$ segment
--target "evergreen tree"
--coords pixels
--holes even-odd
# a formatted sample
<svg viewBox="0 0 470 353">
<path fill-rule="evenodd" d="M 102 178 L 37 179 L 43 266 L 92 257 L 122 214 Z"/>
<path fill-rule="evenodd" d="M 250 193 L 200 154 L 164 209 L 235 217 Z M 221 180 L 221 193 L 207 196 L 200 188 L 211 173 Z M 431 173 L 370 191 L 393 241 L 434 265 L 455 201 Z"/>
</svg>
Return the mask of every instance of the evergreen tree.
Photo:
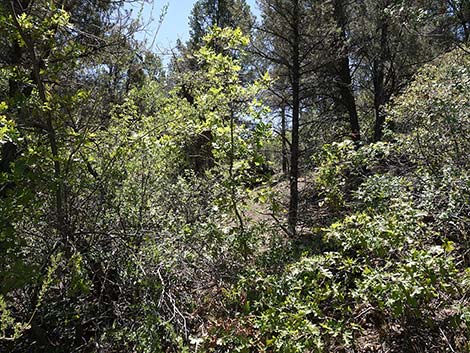
<svg viewBox="0 0 470 353">
<path fill-rule="evenodd" d="M 298 216 L 299 193 L 298 188 L 300 149 L 300 135 L 301 113 L 315 88 L 314 74 L 326 63 L 324 52 L 328 47 L 329 33 L 335 29 L 327 15 L 331 11 L 331 7 L 321 2 L 301 0 L 260 0 L 258 2 L 261 12 L 262 22 L 258 28 L 258 39 L 254 46 L 254 51 L 263 59 L 270 63 L 271 70 L 281 74 L 281 83 L 285 84 L 281 94 L 285 105 L 289 106 L 291 114 L 290 168 L 289 172 L 290 194 L 288 222 L 291 234 L 295 235 Z"/>
<path fill-rule="evenodd" d="M 385 0 L 375 1 L 361 0 L 351 4 L 346 12 L 350 15 L 348 40 L 352 49 L 352 65 L 356 74 L 353 78 L 357 87 L 357 94 L 362 95 L 365 108 L 362 112 L 365 116 L 368 110 L 372 110 L 374 114 L 372 140 L 377 141 L 382 138 L 385 118 L 384 105 L 389 102 L 391 97 L 404 89 L 420 66 L 434 58 L 446 48 L 428 35 L 441 29 L 440 25 L 432 23 L 435 17 L 429 9 L 419 1 L 412 1 L 400 2 Z M 428 14 L 426 21 L 422 19 L 423 14 Z"/>
<path fill-rule="evenodd" d="M 198 0 L 194 5 L 189 19 L 190 31 L 190 39 L 188 45 L 191 50 L 199 49 L 203 43 L 203 37 L 208 34 L 210 29 L 215 26 L 222 28 L 230 27 L 235 29 L 239 27 L 245 35 L 249 35 L 252 28 L 254 19 L 251 13 L 249 5 L 243 0 Z"/>
</svg>

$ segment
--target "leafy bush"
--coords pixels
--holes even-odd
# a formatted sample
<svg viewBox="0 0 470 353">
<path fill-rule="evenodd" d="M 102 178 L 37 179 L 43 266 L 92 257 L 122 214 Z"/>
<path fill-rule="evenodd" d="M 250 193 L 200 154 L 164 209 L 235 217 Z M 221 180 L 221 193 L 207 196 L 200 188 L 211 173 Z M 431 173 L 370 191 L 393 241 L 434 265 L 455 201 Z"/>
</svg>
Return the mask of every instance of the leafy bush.
<svg viewBox="0 0 470 353">
<path fill-rule="evenodd" d="M 469 168 L 469 159 L 465 151 L 470 150 L 470 57 L 466 51 L 460 49 L 456 49 L 420 69 L 413 82 L 404 93 L 396 98 L 389 108 L 389 120 L 396 125 L 396 130 L 403 134 L 401 137 L 409 152 L 415 159 L 426 167 L 436 171 L 445 165 L 451 164 L 463 168 Z"/>
<path fill-rule="evenodd" d="M 327 352 L 339 347 L 354 349 L 360 337 L 375 329 L 381 342 L 401 341 L 400 349 L 413 346 L 409 333 L 416 331 L 437 345 L 450 344 L 463 350 L 469 348 L 460 342 L 470 334 L 468 315 L 468 258 L 469 201 L 470 181 L 465 167 L 468 159 L 463 151 L 467 149 L 468 109 L 468 57 L 459 61 L 463 54 L 454 51 L 421 71 L 416 81 L 391 108 L 391 116 L 397 119 L 400 134 L 388 135 L 389 141 L 359 147 L 351 141 L 326 145 L 321 156 L 316 159 L 317 167 L 315 178 L 321 208 L 335 215 L 333 223 L 311 236 L 322 236 L 325 252 L 307 255 L 274 274 L 253 271 L 245 275 L 228 296 L 228 301 L 238 312 L 235 318 L 236 324 L 227 326 L 221 324 L 208 334 L 221 338 L 217 349 L 248 351 L 254 347 L 259 351 L 288 352 Z M 434 87 L 440 104 L 434 105 L 434 98 L 425 88 Z M 434 146 L 442 148 L 443 153 L 435 153 Z M 456 98 L 458 109 L 450 108 Z M 442 342 L 442 335 L 453 340 Z"/>
<path fill-rule="evenodd" d="M 368 176 L 376 172 L 380 172 L 387 169 L 386 163 L 391 163 L 398 158 L 398 152 L 390 143 L 380 142 L 364 146 L 360 148 L 351 140 L 346 140 L 342 142 L 325 145 L 322 153 L 317 159 L 318 166 L 315 173 L 315 182 L 320 194 L 323 199 L 322 203 L 334 209 L 339 209 L 346 206 L 347 202 L 351 200 L 352 194 L 364 180 Z"/>
<path fill-rule="evenodd" d="M 239 313 L 236 317 L 237 327 L 220 325 L 209 334 L 221 338 L 217 349 L 245 351 L 256 346 L 259 351 L 290 352 L 326 352 L 338 346 L 353 347 L 357 339 L 370 324 L 380 327 L 394 323 L 404 327 L 419 323 L 420 329 L 432 331 L 436 304 L 441 312 L 450 312 L 456 329 L 461 324 L 467 325 L 465 310 L 456 311 L 461 293 L 465 292 L 466 282 L 458 279 L 462 270 L 457 267 L 455 260 L 451 255 L 453 248 L 451 243 L 435 244 L 435 231 L 424 221 L 426 213 L 415 207 L 406 195 L 395 195 L 388 208 L 380 207 L 376 210 L 369 207 L 342 219 L 324 230 L 325 239 L 333 251 L 307 256 L 289 265 L 279 274 L 269 275 L 264 272 L 252 272 L 245 275 L 228 297 Z M 365 308 L 379 318 L 366 317 L 366 321 L 359 321 Z M 380 178 L 373 178 L 369 183 L 380 182 Z M 241 337 L 237 344 L 232 337 Z"/>
</svg>

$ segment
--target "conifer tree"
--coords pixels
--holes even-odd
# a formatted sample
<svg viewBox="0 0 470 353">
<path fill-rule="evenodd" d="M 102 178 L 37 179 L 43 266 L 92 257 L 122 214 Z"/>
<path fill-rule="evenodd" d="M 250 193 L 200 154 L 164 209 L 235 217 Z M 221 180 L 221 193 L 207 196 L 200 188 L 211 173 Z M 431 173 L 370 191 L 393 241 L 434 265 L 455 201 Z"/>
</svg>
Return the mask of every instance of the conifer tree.
<svg viewBox="0 0 470 353">
<path fill-rule="evenodd" d="M 194 50 L 200 48 L 203 43 L 203 37 L 208 34 L 210 29 L 215 26 L 222 28 L 228 27 L 233 28 L 239 27 L 246 35 L 250 34 L 253 23 L 253 17 L 250 11 L 250 7 L 245 0 L 198 0 L 194 5 L 189 19 L 190 33 L 189 48 Z"/>
<path fill-rule="evenodd" d="M 258 40 L 254 47 L 254 51 L 263 59 L 270 63 L 272 70 L 285 73 L 285 89 L 283 93 L 286 105 L 290 108 L 291 116 L 290 168 L 289 172 L 290 194 L 288 221 L 291 234 L 295 236 L 298 217 L 299 192 L 298 188 L 300 148 L 299 135 L 300 137 L 301 113 L 304 108 L 306 100 L 311 97 L 315 86 L 313 76 L 325 63 L 324 50 L 328 47 L 329 33 L 334 29 L 329 18 L 325 14 L 331 11 L 331 7 L 320 2 L 301 0 L 260 0 L 258 2 L 261 12 L 262 22 L 258 28 Z"/>
</svg>

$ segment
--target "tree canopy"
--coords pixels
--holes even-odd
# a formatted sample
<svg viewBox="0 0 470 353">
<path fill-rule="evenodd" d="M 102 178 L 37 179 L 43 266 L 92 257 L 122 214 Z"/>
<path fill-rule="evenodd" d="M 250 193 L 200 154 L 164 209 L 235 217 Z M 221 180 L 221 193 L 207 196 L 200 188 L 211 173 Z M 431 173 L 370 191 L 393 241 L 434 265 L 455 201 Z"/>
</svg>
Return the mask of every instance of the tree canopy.
<svg viewBox="0 0 470 353">
<path fill-rule="evenodd" d="M 189 21 L 189 41 L 176 45 L 169 65 L 135 36 L 142 27 L 123 1 L 10 0 L 0 3 L 0 197 L 0 352 L 148 352 L 470 352 L 470 327 L 470 160 L 468 155 L 470 134 L 470 1 L 258 0 L 258 20 L 243 0 L 196 0 Z"/>
</svg>

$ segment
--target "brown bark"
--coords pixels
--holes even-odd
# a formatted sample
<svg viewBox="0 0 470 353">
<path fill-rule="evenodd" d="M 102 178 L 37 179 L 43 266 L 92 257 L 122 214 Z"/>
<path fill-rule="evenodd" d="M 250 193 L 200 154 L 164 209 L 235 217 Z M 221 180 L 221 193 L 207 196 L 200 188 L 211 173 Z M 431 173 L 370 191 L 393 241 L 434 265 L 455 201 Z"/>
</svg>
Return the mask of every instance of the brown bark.
<svg viewBox="0 0 470 353">
<path fill-rule="evenodd" d="M 360 127 L 356 105 L 356 103 L 352 87 L 352 80 L 350 68 L 349 55 L 346 47 L 343 51 L 336 64 L 336 69 L 339 81 L 338 86 L 342 102 L 348 113 L 351 132 L 351 136 L 354 141 L 359 141 L 361 137 L 360 134 Z M 345 14 L 344 5 L 342 0 L 335 0 L 334 5 L 334 12 L 337 25 L 340 30 L 341 43 L 344 45 L 347 39 L 346 31 L 347 21 Z"/>
<path fill-rule="evenodd" d="M 286 107 L 284 104 L 281 109 L 281 130 L 282 152 L 282 171 L 284 176 L 287 177 L 289 173 L 288 148 L 286 140 Z"/>
<path fill-rule="evenodd" d="M 387 20 L 383 18 L 380 25 L 380 52 L 378 58 L 375 59 L 373 65 L 373 74 L 374 96 L 374 111 L 375 115 L 374 134 L 373 141 L 378 141 L 382 139 L 385 116 L 382 111 L 383 103 L 384 105 L 386 99 L 385 90 L 385 62 L 387 58 L 388 25 Z"/>
<path fill-rule="evenodd" d="M 298 205 L 299 201 L 298 188 L 299 166 L 299 156 L 300 152 L 299 145 L 299 131 L 300 109 L 300 53 L 299 4 L 298 0 L 293 0 L 293 15 L 292 22 L 293 28 L 292 51 L 291 85 L 292 91 L 292 130 L 291 153 L 290 182 L 290 198 L 288 220 L 289 228 L 291 235 L 295 236 L 298 217 Z"/>
</svg>

